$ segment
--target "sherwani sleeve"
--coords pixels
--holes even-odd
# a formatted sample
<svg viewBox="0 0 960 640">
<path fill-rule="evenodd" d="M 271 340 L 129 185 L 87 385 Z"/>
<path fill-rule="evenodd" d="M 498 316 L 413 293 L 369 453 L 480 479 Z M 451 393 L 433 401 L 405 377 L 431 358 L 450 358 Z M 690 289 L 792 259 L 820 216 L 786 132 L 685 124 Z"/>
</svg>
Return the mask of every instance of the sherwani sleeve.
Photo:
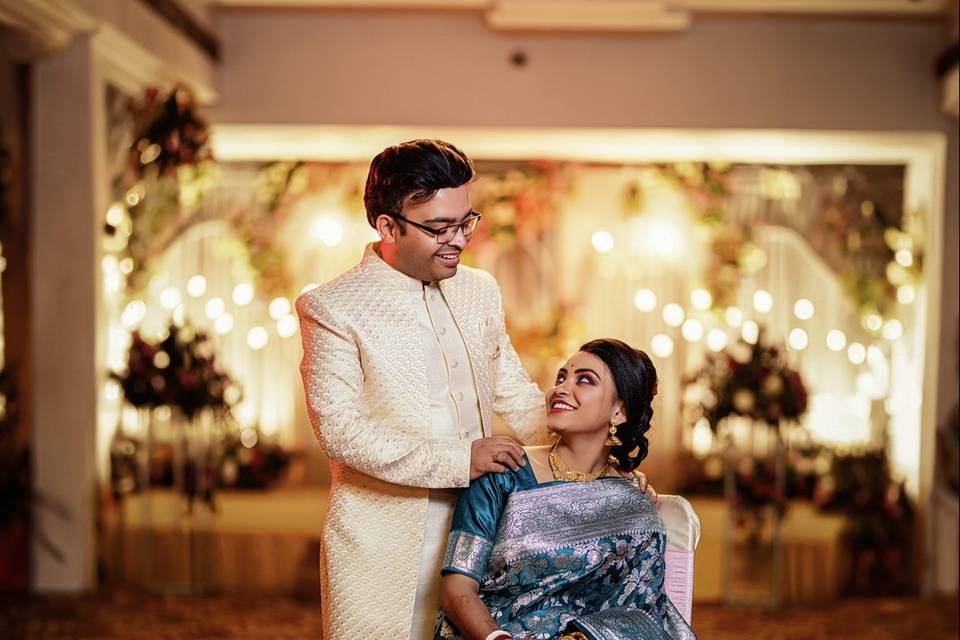
<svg viewBox="0 0 960 640">
<path fill-rule="evenodd" d="M 470 473 L 471 442 L 465 441 L 422 437 L 403 432 L 388 424 L 367 419 L 360 410 L 364 376 L 359 348 L 354 338 L 339 325 L 322 301 L 301 296 L 296 305 L 300 319 L 303 354 L 300 369 L 305 390 L 308 413 L 315 433 L 327 456 L 363 473 L 394 484 L 430 488 L 463 487 L 469 485 Z"/>
<path fill-rule="evenodd" d="M 504 314 L 501 294 L 498 286 L 494 284 L 497 311 L 494 321 L 494 329 L 497 335 L 497 354 L 495 369 L 493 410 L 504 419 L 525 446 L 545 443 L 550 438 L 546 428 L 546 414 L 544 394 L 526 373 L 506 331 Z"/>
</svg>

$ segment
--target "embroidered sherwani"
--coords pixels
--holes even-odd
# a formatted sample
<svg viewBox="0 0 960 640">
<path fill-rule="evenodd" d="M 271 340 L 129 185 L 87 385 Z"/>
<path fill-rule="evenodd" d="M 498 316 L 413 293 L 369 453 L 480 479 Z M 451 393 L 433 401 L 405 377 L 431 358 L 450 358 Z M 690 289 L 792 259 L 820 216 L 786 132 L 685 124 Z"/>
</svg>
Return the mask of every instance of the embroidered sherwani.
<svg viewBox="0 0 960 640">
<path fill-rule="evenodd" d="M 301 368 L 309 414 L 316 434 L 331 462 L 331 491 L 321 548 L 321 595 L 325 638 L 410 638 L 424 545 L 431 491 L 468 486 L 472 437 L 465 434 L 435 433 L 428 360 L 415 296 L 411 295 L 411 279 L 384 262 L 369 245 L 360 264 L 329 283 L 300 296 L 297 301 L 304 351 Z M 468 358 L 457 367 L 469 367 L 483 436 L 490 434 L 494 414 L 499 414 L 524 442 L 542 441 L 545 412 L 542 393 L 527 377 L 505 331 L 501 297 L 494 278 L 485 272 L 461 266 L 455 276 L 437 283 Z"/>
</svg>

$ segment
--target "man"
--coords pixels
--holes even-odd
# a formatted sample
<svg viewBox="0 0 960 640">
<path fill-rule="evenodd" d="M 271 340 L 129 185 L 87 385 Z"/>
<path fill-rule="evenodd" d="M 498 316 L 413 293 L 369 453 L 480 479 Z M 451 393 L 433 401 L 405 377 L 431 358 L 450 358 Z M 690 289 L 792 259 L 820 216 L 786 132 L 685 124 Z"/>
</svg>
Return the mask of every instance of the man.
<svg viewBox="0 0 960 640">
<path fill-rule="evenodd" d="M 546 440 L 544 395 L 525 373 L 505 331 L 501 294 L 491 274 L 458 265 L 481 216 L 472 210 L 467 186 L 476 173 L 470 160 L 454 146 L 437 140 L 417 140 L 384 149 L 371 163 L 364 198 L 368 221 L 382 239 L 368 246 L 361 263 L 340 277 L 303 295 L 297 301 L 304 351 L 301 370 L 311 422 L 330 461 L 332 483 L 321 548 L 321 601 L 325 639 L 430 638 L 439 603 L 439 571 L 457 490 L 485 473 L 515 470 L 524 463 L 522 450 L 512 439 L 490 435 L 494 414 L 501 416 L 523 442 L 531 444 Z"/>
<path fill-rule="evenodd" d="M 304 351 L 301 368 L 312 424 L 330 460 L 332 480 L 330 505 L 324 529 L 321 564 L 323 623 L 326 638 L 429 638 L 438 604 L 439 568 L 456 489 L 487 472 L 515 468 L 523 462 L 522 450 L 510 438 L 490 437 L 493 413 L 501 414 L 524 442 L 542 440 L 544 411 L 542 394 L 526 375 L 505 333 L 500 294 L 492 277 L 482 271 L 458 268 L 459 258 L 480 218 L 471 208 L 467 184 L 475 177 L 471 161 L 454 146 L 438 141 L 418 140 L 385 149 L 371 164 L 364 197 L 368 220 L 382 240 L 368 247 L 360 264 L 339 278 L 298 298 Z"/>
</svg>

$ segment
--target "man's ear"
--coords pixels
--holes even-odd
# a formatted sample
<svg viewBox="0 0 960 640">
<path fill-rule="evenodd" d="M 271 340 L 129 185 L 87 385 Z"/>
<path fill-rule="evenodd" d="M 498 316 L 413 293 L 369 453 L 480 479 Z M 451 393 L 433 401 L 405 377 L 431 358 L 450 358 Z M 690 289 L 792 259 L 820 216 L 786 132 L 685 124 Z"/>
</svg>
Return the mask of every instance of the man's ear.
<svg viewBox="0 0 960 640">
<path fill-rule="evenodd" d="M 375 220 L 375 228 L 381 240 L 386 243 L 391 244 L 395 243 L 399 234 L 399 229 L 395 219 L 385 214 L 380 214 Z"/>
</svg>

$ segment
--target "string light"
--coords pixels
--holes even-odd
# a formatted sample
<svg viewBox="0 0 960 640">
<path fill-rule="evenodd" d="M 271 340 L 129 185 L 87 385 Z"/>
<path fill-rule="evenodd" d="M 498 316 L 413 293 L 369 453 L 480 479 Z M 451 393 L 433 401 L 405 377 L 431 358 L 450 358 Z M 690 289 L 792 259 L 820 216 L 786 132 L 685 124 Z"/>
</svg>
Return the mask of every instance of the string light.
<svg viewBox="0 0 960 640">
<path fill-rule="evenodd" d="M 187 292 L 191 297 L 196 298 L 203 296 L 207 288 L 206 278 L 202 275 L 198 274 L 190 278 L 187 283 Z"/>
<path fill-rule="evenodd" d="M 897 296 L 898 302 L 905 305 L 913 303 L 915 299 L 915 288 L 911 285 L 903 285 L 897 288 Z"/>
<path fill-rule="evenodd" d="M 788 344 L 794 349 L 798 351 L 804 350 L 808 345 L 808 335 L 802 328 L 793 328 L 788 335 Z"/>
<path fill-rule="evenodd" d="M 277 333 L 283 338 L 288 338 L 296 334 L 298 327 L 298 322 L 296 316 L 292 315 L 286 315 L 277 320 Z"/>
<path fill-rule="evenodd" d="M 753 345 L 757 344 L 759 337 L 759 326 L 755 321 L 749 320 L 744 322 L 741 328 L 741 333 L 743 340 L 749 344 Z"/>
<path fill-rule="evenodd" d="M 234 287 L 232 294 L 232 299 L 237 306 L 244 306 L 250 303 L 254 297 L 254 290 L 252 285 L 248 283 L 240 283 Z"/>
<path fill-rule="evenodd" d="M 277 297 L 272 300 L 269 305 L 268 310 L 270 317 L 275 320 L 279 320 L 290 313 L 291 309 L 291 304 L 289 300 L 283 297 Z"/>
<path fill-rule="evenodd" d="M 685 339 L 690 342 L 697 342 L 704 336 L 704 327 L 698 320 L 691 318 L 683 322 L 681 332 L 684 338 Z"/>
<path fill-rule="evenodd" d="M 333 247 L 337 245 L 342 241 L 344 234 L 344 229 L 342 224 L 337 220 L 328 216 L 320 216 L 313 224 L 311 228 L 311 232 L 315 239 L 321 242 L 328 247 Z"/>
<path fill-rule="evenodd" d="M 864 345 L 858 342 L 853 342 L 848 346 L 847 353 L 848 357 L 851 363 L 856 364 L 862 364 L 866 358 L 866 349 Z"/>
<path fill-rule="evenodd" d="M 319 286 L 317 283 L 311 282 L 307 284 L 299 291 L 301 295 L 306 293 L 318 287 Z"/>
<path fill-rule="evenodd" d="M 863 326 L 867 329 L 873 332 L 880 331 L 883 326 L 883 320 L 881 316 L 874 313 L 866 315 L 863 319 Z"/>
<path fill-rule="evenodd" d="M 215 320 L 223 314 L 225 310 L 225 304 L 222 298 L 217 297 L 213 297 L 206 302 L 205 307 L 205 313 L 208 318 L 212 320 Z"/>
<path fill-rule="evenodd" d="M 725 319 L 728 325 L 733 328 L 739 327 L 743 322 L 743 313 L 738 307 L 728 307 L 725 312 Z"/>
<path fill-rule="evenodd" d="M 884 338 L 891 341 L 896 340 L 903 335 L 903 325 L 898 319 L 892 319 L 883 324 L 882 334 Z"/>
<path fill-rule="evenodd" d="M 133 330 L 143 320 L 146 314 L 146 306 L 144 302 L 140 300 L 132 300 L 126 307 L 121 315 L 121 322 L 125 328 Z"/>
<path fill-rule="evenodd" d="M 214 328 L 217 333 L 221 335 L 227 335 L 233 330 L 234 324 L 234 319 L 231 313 L 224 313 L 215 319 L 214 324 Z"/>
<path fill-rule="evenodd" d="M 595 250 L 601 253 L 605 253 L 611 251 L 614 246 L 614 240 L 611 234 L 604 230 L 598 230 L 593 235 L 591 241 Z"/>
<path fill-rule="evenodd" d="M 675 327 L 679 326 L 683 323 L 685 316 L 685 311 L 679 304 L 673 303 L 668 303 L 663 310 L 662 315 L 664 322 L 670 326 Z"/>
<path fill-rule="evenodd" d="M 708 332 L 706 341 L 709 349 L 715 352 L 720 352 L 725 348 L 728 342 L 728 337 L 725 331 L 715 327 Z"/>
<path fill-rule="evenodd" d="M 912 266 L 913 262 L 913 256 L 912 252 L 908 249 L 900 249 L 896 251 L 895 256 L 896 262 L 904 267 L 908 267 Z"/>
<path fill-rule="evenodd" d="M 640 312 L 650 312 L 656 307 L 657 301 L 655 293 L 649 289 L 644 288 L 636 291 L 634 298 L 634 305 Z"/>
<path fill-rule="evenodd" d="M 691 294 L 691 303 L 696 309 L 703 310 L 708 310 L 712 305 L 712 296 L 709 291 L 701 288 L 697 288 Z"/>
<path fill-rule="evenodd" d="M 666 358 L 673 354 L 674 347 L 673 340 L 668 336 L 664 334 L 656 334 L 651 340 L 651 350 L 658 358 Z"/>
<path fill-rule="evenodd" d="M 261 326 L 255 326 L 248 331 L 247 336 L 247 345 L 253 350 L 259 350 L 263 348 L 267 345 L 269 338 L 268 334 L 265 328 Z"/>
<path fill-rule="evenodd" d="M 771 311 L 773 304 L 773 297 L 768 291 L 761 289 L 758 290 L 753 293 L 753 308 L 759 313 L 767 313 Z"/>
<path fill-rule="evenodd" d="M 826 343 L 829 349 L 836 352 L 842 351 L 846 345 L 846 336 L 842 331 L 836 329 L 829 331 L 826 337 Z"/>
<path fill-rule="evenodd" d="M 794 305 L 794 315 L 801 320 L 807 320 L 813 317 L 815 310 L 814 304 L 809 299 L 801 298 L 796 301 Z"/>
<path fill-rule="evenodd" d="M 163 308 L 169 311 L 171 311 L 179 305 L 181 301 L 181 295 L 179 290 L 174 287 L 167 287 L 160 293 L 160 303 Z"/>
</svg>

